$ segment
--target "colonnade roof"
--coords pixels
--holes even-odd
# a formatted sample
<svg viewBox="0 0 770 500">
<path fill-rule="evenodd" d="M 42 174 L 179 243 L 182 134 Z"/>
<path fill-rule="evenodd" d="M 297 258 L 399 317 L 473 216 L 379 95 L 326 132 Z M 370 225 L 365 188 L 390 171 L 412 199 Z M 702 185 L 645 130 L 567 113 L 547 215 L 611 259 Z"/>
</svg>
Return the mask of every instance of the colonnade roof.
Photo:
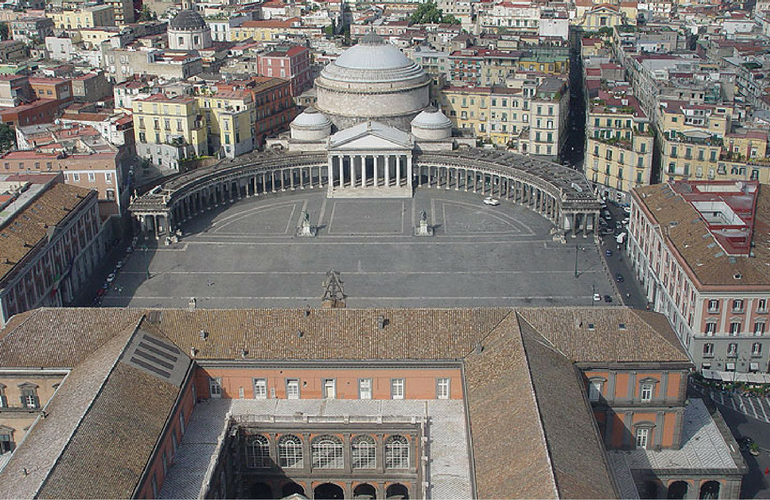
<svg viewBox="0 0 770 500">
<path fill-rule="evenodd" d="M 454 151 L 415 153 L 415 166 L 446 166 L 471 169 L 480 169 L 514 177 L 540 185 L 541 189 L 558 191 L 558 196 L 565 208 L 594 211 L 599 209 L 600 204 L 589 183 L 581 172 L 552 162 L 505 151 L 479 148 L 467 148 Z M 169 200 L 200 183 L 237 177 L 240 171 L 247 169 L 268 170 L 275 168 L 286 168 L 325 165 L 327 160 L 327 152 L 288 152 L 280 150 L 270 150 L 261 152 L 253 152 L 234 159 L 223 160 L 215 165 L 178 175 L 151 191 L 132 201 L 131 207 L 132 211 L 165 211 Z"/>
</svg>

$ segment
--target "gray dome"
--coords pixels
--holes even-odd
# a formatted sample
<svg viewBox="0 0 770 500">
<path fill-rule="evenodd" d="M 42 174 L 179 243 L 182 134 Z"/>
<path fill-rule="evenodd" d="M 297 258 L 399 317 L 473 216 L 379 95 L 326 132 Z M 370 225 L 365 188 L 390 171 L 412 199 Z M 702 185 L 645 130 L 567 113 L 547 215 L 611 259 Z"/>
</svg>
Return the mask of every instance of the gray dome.
<svg viewBox="0 0 770 500">
<path fill-rule="evenodd" d="M 412 127 L 430 130 L 452 128 L 452 123 L 444 113 L 435 108 L 431 107 L 426 109 L 416 116 L 411 122 Z"/>
<path fill-rule="evenodd" d="M 322 72 L 322 76 L 329 80 L 341 82 L 356 83 L 383 83 L 406 80 L 424 75 L 422 68 L 416 63 L 408 58 L 396 47 L 377 35 L 370 34 L 362 38 L 360 43 L 346 50 L 333 62 L 326 66 Z"/>
<path fill-rule="evenodd" d="M 195 11 L 190 9 L 181 10 L 170 22 L 170 28 L 174 30 L 185 31 L 189 31 L 205 29 L 207 28 L 207 24 L 201 15 Z"/>
<path fill-rule="evenodd" d="M 291 125 L 297 127 L 312 129 L 322 129 L 331 126 L 331 121 L 322 113 L 312 107 L 308 107 L 304 112 L 300 114 L 292 121 Z"/>
</svg>

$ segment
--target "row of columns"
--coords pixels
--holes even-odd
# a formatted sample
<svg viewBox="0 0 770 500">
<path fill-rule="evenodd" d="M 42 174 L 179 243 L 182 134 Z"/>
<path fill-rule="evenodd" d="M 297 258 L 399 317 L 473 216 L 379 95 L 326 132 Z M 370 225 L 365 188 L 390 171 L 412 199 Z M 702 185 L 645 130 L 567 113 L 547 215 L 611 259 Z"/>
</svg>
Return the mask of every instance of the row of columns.
<svg viewBox="0 0 770 500">
<path fill-rule="evenodd" d="M 142 233 L 152 232 L 157 239 L 170 234 L 171 230 L 198 214 L 226 203 L 263 194 L 289 190 L 319 188 L 327 186 L 329 190 L 339 189 L 373 187 L 412 187 L 413 182 L 419 186 L 470 191 L 509 200 L 538 212 L 565 232 L 570 232 L 573 236 L 580 232 L 584 235 L 595 231 L 598 213 L 590 211 L 578 211 L 562 212 L 560 201 L 549 192 L 523 180 L 495 173 L 468 168 L 444 166 L 413 166 L 411 155 L 394 153 L 377 155 L 365 154 L 329 154 L 327 165 L 318 165 L 277 168 L 231 179 L 223 179 L 201 187 L 179 199 L 168 213 L 149 213 L 139 215 Z"/>
<path fill-rule="evenodd" d="M 556 198 L 546 191 L 519 179 L 498 174 L 459 167 L 431 166 L 418 166 L 416 178 L 417 187 L 428 187 L 461 190 L 492 196 L 519 204 L 539 213 L 556 224 L 560 218 L 560 205 Z"/>
<path fill-rule="evenodd" d="M 329 190 L 350 188 L 381 187 L 412 187 L 412 159 L 410 154 L 389 153 L 375 154 L 330 154 L 328 158 Z"/>
</svg>

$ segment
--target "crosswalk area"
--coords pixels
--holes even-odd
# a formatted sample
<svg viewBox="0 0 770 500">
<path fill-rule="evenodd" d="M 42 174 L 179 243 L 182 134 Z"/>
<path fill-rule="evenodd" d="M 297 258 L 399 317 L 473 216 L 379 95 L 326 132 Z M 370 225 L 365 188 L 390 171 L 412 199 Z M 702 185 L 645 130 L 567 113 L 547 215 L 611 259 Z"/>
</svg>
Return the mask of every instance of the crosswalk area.
<svg viewBox="0 0 770 500">
<path fill-rule="evenodd" d="M 734 394 L 728 392 L 709 389 L 708 393 L 711 399 L 716 403 L 736 411 L 744 414 L 749 417 L 768 423 L 770 423 L 770 398 L 766 397 L 751 397 Z"/>
</svg>

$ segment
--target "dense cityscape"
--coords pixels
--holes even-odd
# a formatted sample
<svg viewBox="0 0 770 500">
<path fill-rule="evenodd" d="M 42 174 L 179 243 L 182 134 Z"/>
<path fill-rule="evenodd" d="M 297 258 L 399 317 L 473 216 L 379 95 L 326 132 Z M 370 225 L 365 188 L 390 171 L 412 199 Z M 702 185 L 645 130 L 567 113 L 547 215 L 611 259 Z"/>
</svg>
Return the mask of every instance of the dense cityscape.
<svg viewBox="0 0 770 500">
<path fill-rule="evenodd" d="M 770 86 L 770 1 L 686 0 L 387 0 L 4 0 L 0 16 L 0 498 L 279 499 L 661 498 L 688 499 L 768 498 L 770 492 L 770 199 Z"/>
</svg>

